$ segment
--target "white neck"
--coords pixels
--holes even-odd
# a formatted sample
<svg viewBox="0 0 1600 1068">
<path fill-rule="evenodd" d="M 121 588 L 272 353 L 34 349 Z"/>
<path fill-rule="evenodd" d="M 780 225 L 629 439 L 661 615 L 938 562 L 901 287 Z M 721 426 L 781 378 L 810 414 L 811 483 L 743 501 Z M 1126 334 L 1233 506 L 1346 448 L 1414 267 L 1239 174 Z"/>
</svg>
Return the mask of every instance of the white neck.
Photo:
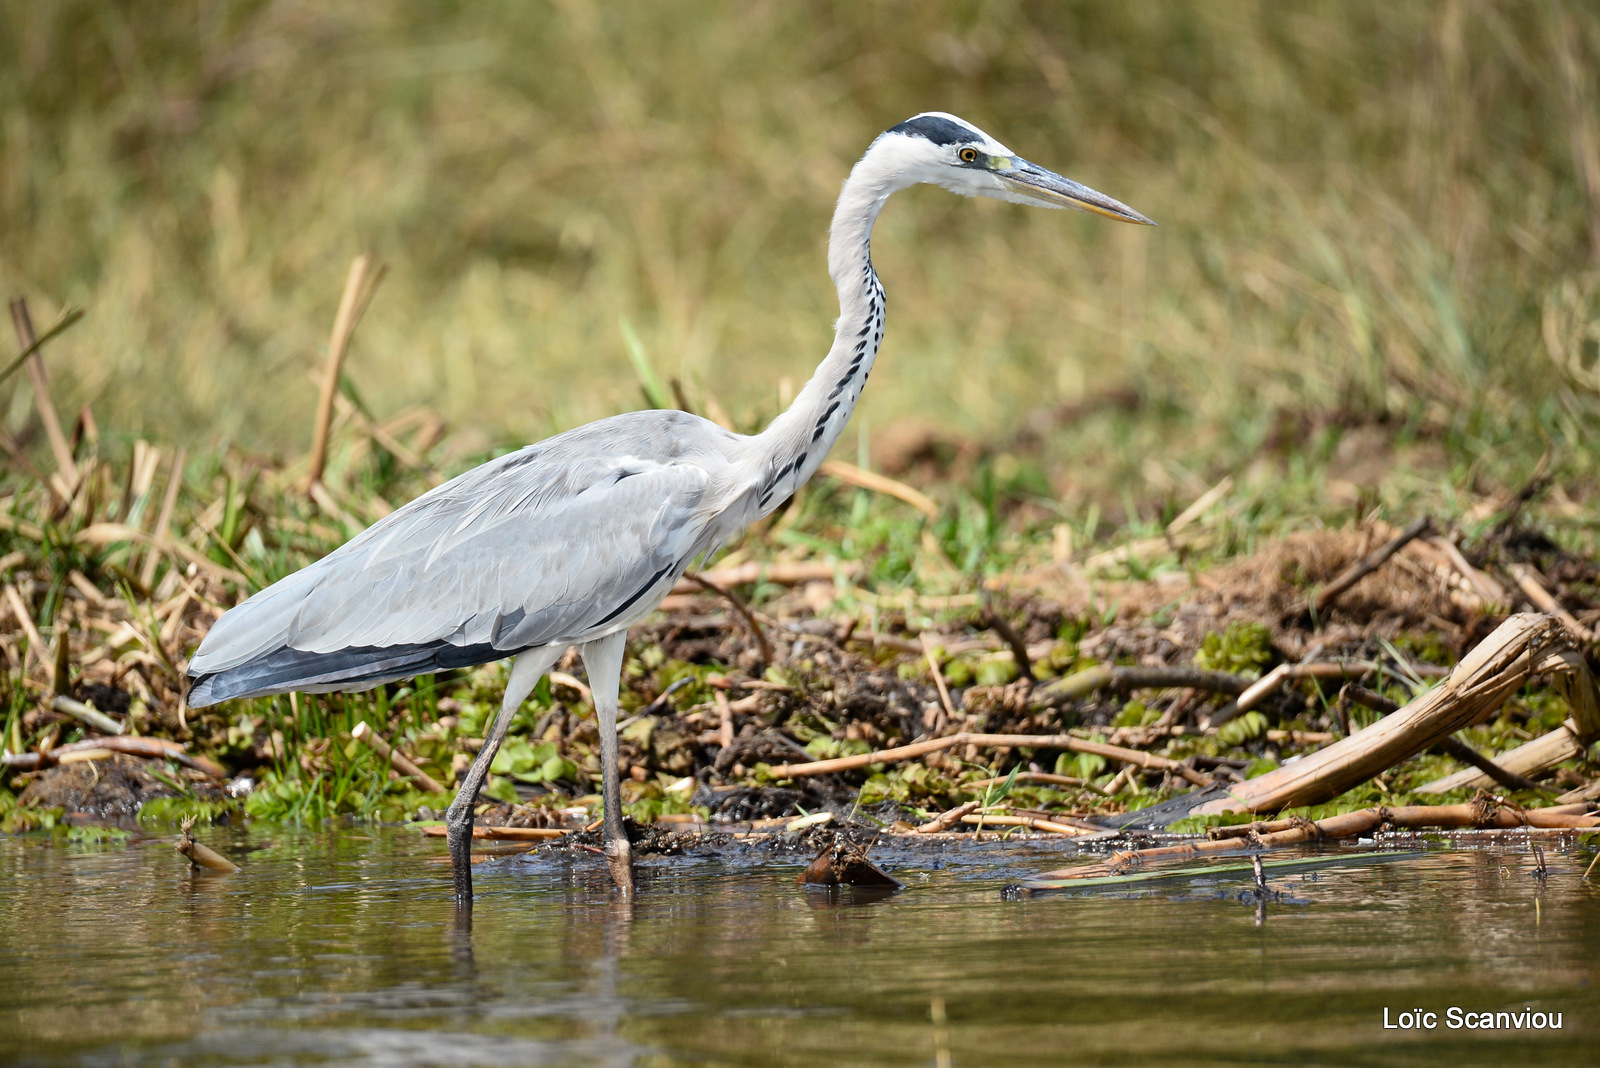
<svg viewBox="0 0 1600 1068">
<path fill-rule="evenodd" d="M 875 360 L 884 333 L 885 294 L 870 261 L 870 239 L 873 226 L 889 195 L 914 183 L 899 150 L 904 137 L 884 137 L 873 144 L 852 170 L 842 189 L 830 229 L 829 268 L 840 298 L 840 314 L 832 347 L 789 408 L 778 416 L 758 437 L 762 462 L 759 485 L 759 511 L 763 516 L 773 510 L 814 473 L 838 439 L 853 412 Z"/>
</svg>

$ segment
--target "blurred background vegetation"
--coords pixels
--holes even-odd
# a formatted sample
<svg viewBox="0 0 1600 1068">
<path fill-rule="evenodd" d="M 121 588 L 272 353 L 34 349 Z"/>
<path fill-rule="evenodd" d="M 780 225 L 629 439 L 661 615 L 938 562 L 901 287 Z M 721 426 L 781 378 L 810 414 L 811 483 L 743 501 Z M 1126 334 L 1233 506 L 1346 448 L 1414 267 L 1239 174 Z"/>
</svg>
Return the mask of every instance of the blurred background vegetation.
<svg viewBox="0 0 1600 1068">
<path fill-rule="evenodd" d="M 474 450 L 527 440 L 642 403 L 624 336 L 629 323 L 658 372 L 749 427 L 771 414 L 827 348 L 836 304 L 824 266 L 826 222 L 847 169 L 878 131 L 922 109 L 955 111 L 1031 158 L 1128 202 L 1162 223 L 1155 231 L 915 189 L 887 211 L 874 247 L 892 309 L 881 368 L 862 406 L 856 455 L 895 468 L 935 437 L 949 453 L 977 441 L 1003 477 L 1023 478 L 1058 509 L 1172 507 L 1229 473 L 1260 485 L 1303 479 L 1308 499 L 1358 503 L 1366 493 L 1447 495 L 1519 484 L 1547 449 L 1572 500 L 1593 500 L 1600 370 L 1600 8 L 1581 2 L 1068 3 L 980 0 L 941 2 L 399 3 L 0 1 L 0 291 L 27 296 L 41 327 L 71 304 L 88 314 L 46 351 L 60 408 L 91 404 L 105 435 L 299 455 L 308 440 L 318 366 L 349 259 L 369 250 L 389 268 L 346 364 L 352 390 L 379 417 L 421 404 L 439 412 Z M 38 449 L 28 389 L 19 375 L 0 394 L 7 429 Z"/>
</svg>

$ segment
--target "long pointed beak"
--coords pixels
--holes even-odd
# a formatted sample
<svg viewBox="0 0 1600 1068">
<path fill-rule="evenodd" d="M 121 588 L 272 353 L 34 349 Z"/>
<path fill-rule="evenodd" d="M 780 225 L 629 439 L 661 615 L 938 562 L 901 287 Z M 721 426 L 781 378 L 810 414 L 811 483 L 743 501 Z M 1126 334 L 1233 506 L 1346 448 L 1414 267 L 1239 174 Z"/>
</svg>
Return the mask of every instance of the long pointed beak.
<svg viewBox="0 0 1600 1068">
<path fill-rule="evenodd" d="M 1031 201 L 1048 206 L 1071 208 L 1120 221 L 1151 226 L 1157 225 L 1154 221 L 1124 204 L 1095 190 L 1032 163 L 1020 157 L 1011 157 L 1007 168 L 996 168 L 992 171 L 1012 191 Z"/>
</svg>

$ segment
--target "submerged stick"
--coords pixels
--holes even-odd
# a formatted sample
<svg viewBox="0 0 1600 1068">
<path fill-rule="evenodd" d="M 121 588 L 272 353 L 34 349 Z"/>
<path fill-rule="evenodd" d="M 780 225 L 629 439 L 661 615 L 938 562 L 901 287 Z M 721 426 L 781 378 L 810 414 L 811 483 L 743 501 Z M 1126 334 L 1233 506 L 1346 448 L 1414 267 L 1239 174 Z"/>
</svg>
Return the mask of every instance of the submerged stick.
<svg viewBox="0 0 1600 1068">
<path fill-rule="evenodd" d="M 429 776 L 402 752 L 390 746 L 363 720 L 357 723 L 351 732 L 352 737 L 362 741 L 403 776 L 410 778 L 418 783 L 425 792 L 434 793 L 448 793 L 447 789 Z"/>
</svg>

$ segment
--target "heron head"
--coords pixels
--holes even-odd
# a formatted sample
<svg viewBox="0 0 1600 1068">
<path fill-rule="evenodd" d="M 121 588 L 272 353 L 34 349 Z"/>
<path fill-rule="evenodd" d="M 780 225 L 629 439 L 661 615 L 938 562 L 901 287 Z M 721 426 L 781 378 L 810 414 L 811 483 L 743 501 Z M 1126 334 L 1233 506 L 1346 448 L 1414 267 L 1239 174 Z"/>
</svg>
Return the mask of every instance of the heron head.
<svg viewBox="0 0 1600 1068">
<path fill-rule="evenodd" d="M 1151 219 L 1118 201 L 1015 155 L 1010 149 L 962 119 L 942 112 L 924 112 L 893 127 L 881 137 L 899 151 L 909 181 L 935 184 L 961 195 L 989 197 L 1019 203 L 1056 208 L 1071 208 L 1130 223 L 1156 225 Z"/>
</svg>

